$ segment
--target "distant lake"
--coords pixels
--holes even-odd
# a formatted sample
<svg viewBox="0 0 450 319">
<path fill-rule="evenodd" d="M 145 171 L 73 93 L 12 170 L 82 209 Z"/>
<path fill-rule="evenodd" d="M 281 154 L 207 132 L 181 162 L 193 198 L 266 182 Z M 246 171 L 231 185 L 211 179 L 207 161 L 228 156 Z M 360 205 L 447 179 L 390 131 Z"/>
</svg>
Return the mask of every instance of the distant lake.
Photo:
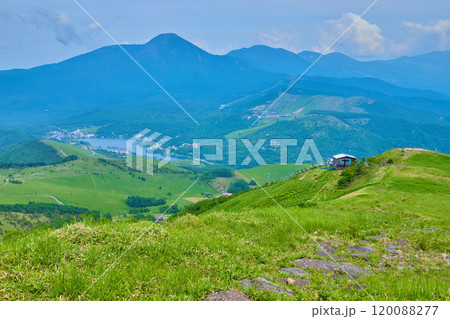
<svg viewBox="0 0 450 319">
<path fill-rule="evenodd" d="M 81 141 L 86 142 L 90 144 L 91 146 L 103 149 L 108 151 L 115 150 L 126 150 L 126 139 L 110 138 L 83 138 L 77 140 Z M 158 153 L 154 153 L 153 155 L 154 159 L 159 160 L 163 159 L 162 155 Z M 180 158 L 174 157 L 172 155 L 171 160 L 173 161 L 180 160 Z M 135 148 L 133 148 L 133 153 L 135 153 Z"/>
<path fill-rule="evenodd" d="M 91 146 L 100 148 L 105 150 L 109 150 L 113 149 L 126 150 L 126 141 L 128 141 L 124 139 L 104 138 L 105 139 L 99 138 L 83 138 L 77 140 L 81 141 L 86 142 L 90 144 Z"/>
</svg>

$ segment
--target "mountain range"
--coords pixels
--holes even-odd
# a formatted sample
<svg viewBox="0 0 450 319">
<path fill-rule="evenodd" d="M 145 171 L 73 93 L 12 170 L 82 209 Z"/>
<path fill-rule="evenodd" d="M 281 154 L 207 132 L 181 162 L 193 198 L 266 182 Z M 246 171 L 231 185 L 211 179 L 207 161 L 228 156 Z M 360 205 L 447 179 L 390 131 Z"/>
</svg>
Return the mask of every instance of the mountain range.
<svg viewBox="0 0 450 319">
<path fill-rule="evenodd" d="M 435 52 L 413 57 L 404 57 L 387 61 L 358 61 L 340 53 L 331 53 L 323 56 L 300 81 L 289 90 L 288 94 L 271 107 L 270 112 L 276 112 L 274 119 L 262 118 L 255 128 L 252 123 L 311 63 L 319 57 L 318 53 L 306 51 L 297 54 L 286 50 L 260 46 L 231 51 L 225 55 L 213 55 L 174 34 L 161 34 L 143 45 L 123 45 L 124 49 L 149 73 L 147 74 L 116 45 L 104 47 L 62 62 L 29 69 L 0 70 L 0 120 L 3 124 L 3 130 L 23 129 L 40 135 L 51 127 L 64 127 L 97 126 L 99 134 L 106 136 L 130 136 L 140 129 L 147 127 L 173 136 L 178 135 L 180 144 L 194 137 L 222 137 L 241 130 L 249 138 L 255 138 L 263 127 L 274 134 L 279 134 L 278 127 L 287 127 L 292 136 L 327 136 L 324 148 L 330 152 L 339 151 L 329 145 L 336 145 L 330 132 L 341 129 L 340 138 L 355 139 L 354 135 L 368 136 L 367 149 L 362 148 L 358 153 L 370 152 L 379 153 L 400 143 L 407 143 L 411 146 L 446 149 L 449 144 L 446 139 L 450 120 L 450 82 L 448 76 L 450 69 L 450 52 Z M 392 130 L 382 132 L 375 126 L 355 124 L 368 121 L 390 123 Z M 159 85 L 169 92 L 198 122 L 198 126 L 169 98 Z M 403 141 L 393 132 L 403 130 L 403 136 L 414 136 Z M 276 116 L 283 112 L 292 116 L 283 122 Z M 312 124 L 319 132 L 305 129 Z"/>
<path fill-rule="evenodd" d="M 442 51 L 411 57 L 403 57 L 392 60 L 383 61 L 379 60 L 363 62 L 349 57 L 341 53 L 331 53 L 323 56 L 315 66 L 307 74 L 312 75 L 342 78 L 376 78 L 395 85 L 422 90 L 434 90 L 450 95 L 450 82 L 447 75 L 450 71 L 450 51 Z M 226 55 L 246 61 L 259 68 L 271 72 L 277 72 L 297 76 L 309 67 L 321 54 L 314 52 L 304 51 L 297 54 L 283 49 L 276 49 L 262 45 L 257 45 L 252 47 L 231 51 Z"/>
</svg>

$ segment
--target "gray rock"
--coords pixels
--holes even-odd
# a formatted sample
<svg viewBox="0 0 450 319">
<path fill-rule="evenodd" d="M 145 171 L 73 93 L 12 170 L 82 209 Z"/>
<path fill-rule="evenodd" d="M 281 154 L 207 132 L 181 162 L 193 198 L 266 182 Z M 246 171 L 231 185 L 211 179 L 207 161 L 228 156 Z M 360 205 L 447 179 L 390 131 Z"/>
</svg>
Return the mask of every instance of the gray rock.
<svg viewBox="0 0 450 319">
<path fill-rule="evenodd" d="M 368 244 L 370 244 L 370 242 L 366 240 L 362 240 L 361 243 L 365 245 Z"/>
<path fill-rule="evenodd" d="M 381 235 L 368 236 L 368 238 L 375 239 L 379 239 L 384 238 L 388 236 L 388 234 L 379 234 Z"/>
<path fill-rule="evenodd" d="M 287 285 L 304 286 L 311 284 L 309 280 L 301 279 L 283 278 L 276 278 L 280 281 Z"/>
<path fill-rule="evenodd" d="M 354 276 L 358 276 L 369 273 L 370 272 L 366 270 L 350 263 L 341 263 L 342 268 L 348 273 Z"/>
<path fill-rule="evenodd" d="M 332 243 L 328 241 L 323 241 L 321 242 L 317 242 L 320 244 L 320 248 L 329 252 L 332 252 L 337 250 L 338 248 L 334 246 L 332 246 Z M 332 238 L 332 241 L 337 242 L 339 241 L 340 243 L 340 240 L 333 240 Z"/>
<path fill-rule="evenodd" d="M 222 291 L 211 294 L 207 296 L 204 300 L 205 301 L 250 301 L 250 299 L 242 292 L 238 290 L 231 290 L 227 291 Z"/>
<path fill-rule="evenodd" d="M 359 258 L 365 259 L 363 260 L 368 260 L 370 259 L 370 255 L 365 253 L 357 252 L 359 253 L 355 253 L 349 255 L 352 257 Z"/>
<path fill-rule="evenodd" d="M 331 275 L 331 278 L 336 279 L 347 279 L 354 280 L 356 278 L 365 278 L 364 276 L 360 275 L 356 275 L 340 274 L 335 274 Z"/>
<path fill-rule="evenodd" d="M 330 272 L 334 271 L 339 270 L 346 272 L 352 275 L 356 275 L 365 274 L 369 272 L 361 268 L 350 263 L 342 263 L 338 264 L 334 262 L 326 260 L 322 260 L 306 258 L 302 258 L 294 261 L 299 267 L 304 268 L 310 268 L 322 271 L 326 271 Z"/>
<path fill-rule="evenodd" d="M 387 251 L 393 254 L 397 251 L 397 247 L 393 245 L 389 245 L 391 246 L 385 247 L 385 248 Z"/>
<path fill-rule="evenodd" d="M 335 274 L 331 275 L 331 278 L 336 279 L 352 279 L 352 276 L 350 276 L 346 274 Z"/>
<path fill-rule="evenodd" d="M 306 276 L 310 274 L 310 272 L 304 270 L 299 268 L 283 268 L 280 270 L 284 273 L 286 273 L 294 277 L 302 277 Z"/>
<path fill-rule="evenodd" d="M 408 245 L 408 242 L 404 239 L 400 238 L 398 239 L 397 240 L 397 244 L 400 245 Z"/>
<path fill-rule="evenodd" d="M 373 253 L 377 252 L 377 249 L 369 247 L 361 246 L 351 246 L 346 248 L 348 249 L 348 250 L 357 252 L 366 253 Z"/>
<path fill-rule="evenodd" d="M 318 252 L 316 253 L 320 256 L 332 259 L 338 261 L 340 261 L 345 260 L 345 259 L 329 252 L 327 252 L 323 250 L 316 251 Z"/>
<path fill-rule="evenodd" d="M 321 245 L 321 248 L 326 251 L 329 252 L 333 252 L 337 250 L 338 248 L 333 246 L 325 245 Z"/>
<path fill-rule="evenodd" d="M 285 290 L 278 285 L 274 283 L 263 278 L 257 278 L 255 279 L 250 279 L 252 280 L 246 279 L 240 281 L 240 282 L 243 288 L 246 289 L 254 288 L 256 290 L 260 291 L 273 292 L 279 294 L 284 294 L 288 296 L 294 296 L 292 293 Z"/>
<path fill-rule="evenodd" d="M 294 260 L 294 263 L 301 267 L 302 268 L 310 268 L 322 271 L 333 271 L 341 268 L 334 262 L 326 260 L 313 259 L 307 258 L 301 258 L 303 259 Z"/>
<path fill-rule="evenodd" d="M 309 280 L 301 279 L 296 279 L 295 281 L 295 285 L 298 286 L 305 286 L 310 284 L 310 281 Z"/>
</svg>

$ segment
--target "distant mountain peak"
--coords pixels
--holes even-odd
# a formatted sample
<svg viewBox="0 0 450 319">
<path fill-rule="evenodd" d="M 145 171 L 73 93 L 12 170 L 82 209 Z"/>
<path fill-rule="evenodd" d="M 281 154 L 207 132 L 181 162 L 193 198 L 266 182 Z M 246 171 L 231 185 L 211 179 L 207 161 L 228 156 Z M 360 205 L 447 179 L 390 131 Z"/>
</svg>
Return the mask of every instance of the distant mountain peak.
<svg viewBox="0 0 450 319">
<path fill-rule="evenodd" d="M 152 39 L 144 45 L 144 50 L 159 52 L 159 54 L 168 54 L 172 55 L 185 54 L 189 52 L 196 55 L 200 54 L 201 55 L 210 54 L 187 40 L 174 33 L 165 33 L 157 36 Z"/>
<path fill-rule="evenodd" d="M 247 48 L 243 48 L 230 51 L 227 55 L 232 56 L 242 54 L 286 54 L 292 55 L 296 54 L 292 52 L 283 48 L 274 48 L 266 45 L 258 44 Z"/>
<path fill-rule="evenodd" d="M 191 44 L 190 42 L 181 37 L 174 33 L 163 33 L 153 38 L 145 44 L 155 44 L 162 45 L 166 44 L 183 43 L 187 43 Z"/>
</svg>

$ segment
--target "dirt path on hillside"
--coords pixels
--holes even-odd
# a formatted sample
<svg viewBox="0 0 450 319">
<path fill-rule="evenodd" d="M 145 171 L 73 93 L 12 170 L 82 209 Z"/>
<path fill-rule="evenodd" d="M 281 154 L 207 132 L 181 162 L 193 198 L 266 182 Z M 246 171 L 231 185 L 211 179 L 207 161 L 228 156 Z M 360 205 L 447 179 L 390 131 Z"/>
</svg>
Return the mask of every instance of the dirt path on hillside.
<svg viewBox="0 0 450 319">
<path fill-rule="evenodd" d="M 94 189 L 97 190 L 97 187 L 93 174 L 90 174 L 94 185 Z"/>
<path fill-rule="evenodd" d="M 5 187 L 7 184 L 8 186 L 9 180 L 7 179 L 5 179 L 5 184 L 1 185 L 0 184 L 0 188 Z"/>
<path fill-rule="evenodd" d="M 64 151 L 60 148 L 59 149 L 59 150 L 64 157 L 68 157 Z"/>
<path fill-rule="evenodd" d="M 65 205 L 55 197 L 51 195 L 46 194 L 42 194 L 44 195 L 40 195 L 43 196 L 48 197 L 53 199 L 58 203 L 63 206 Z"/>
<path fill-rule="evenodd" d="M 327 183 L 324 185 L 323 186 L 314 196 L 311 200 L 312 201 L 316 199 L 316 198 L 322 191 L 327 185 L 329 183 Z"/>
</svg>

